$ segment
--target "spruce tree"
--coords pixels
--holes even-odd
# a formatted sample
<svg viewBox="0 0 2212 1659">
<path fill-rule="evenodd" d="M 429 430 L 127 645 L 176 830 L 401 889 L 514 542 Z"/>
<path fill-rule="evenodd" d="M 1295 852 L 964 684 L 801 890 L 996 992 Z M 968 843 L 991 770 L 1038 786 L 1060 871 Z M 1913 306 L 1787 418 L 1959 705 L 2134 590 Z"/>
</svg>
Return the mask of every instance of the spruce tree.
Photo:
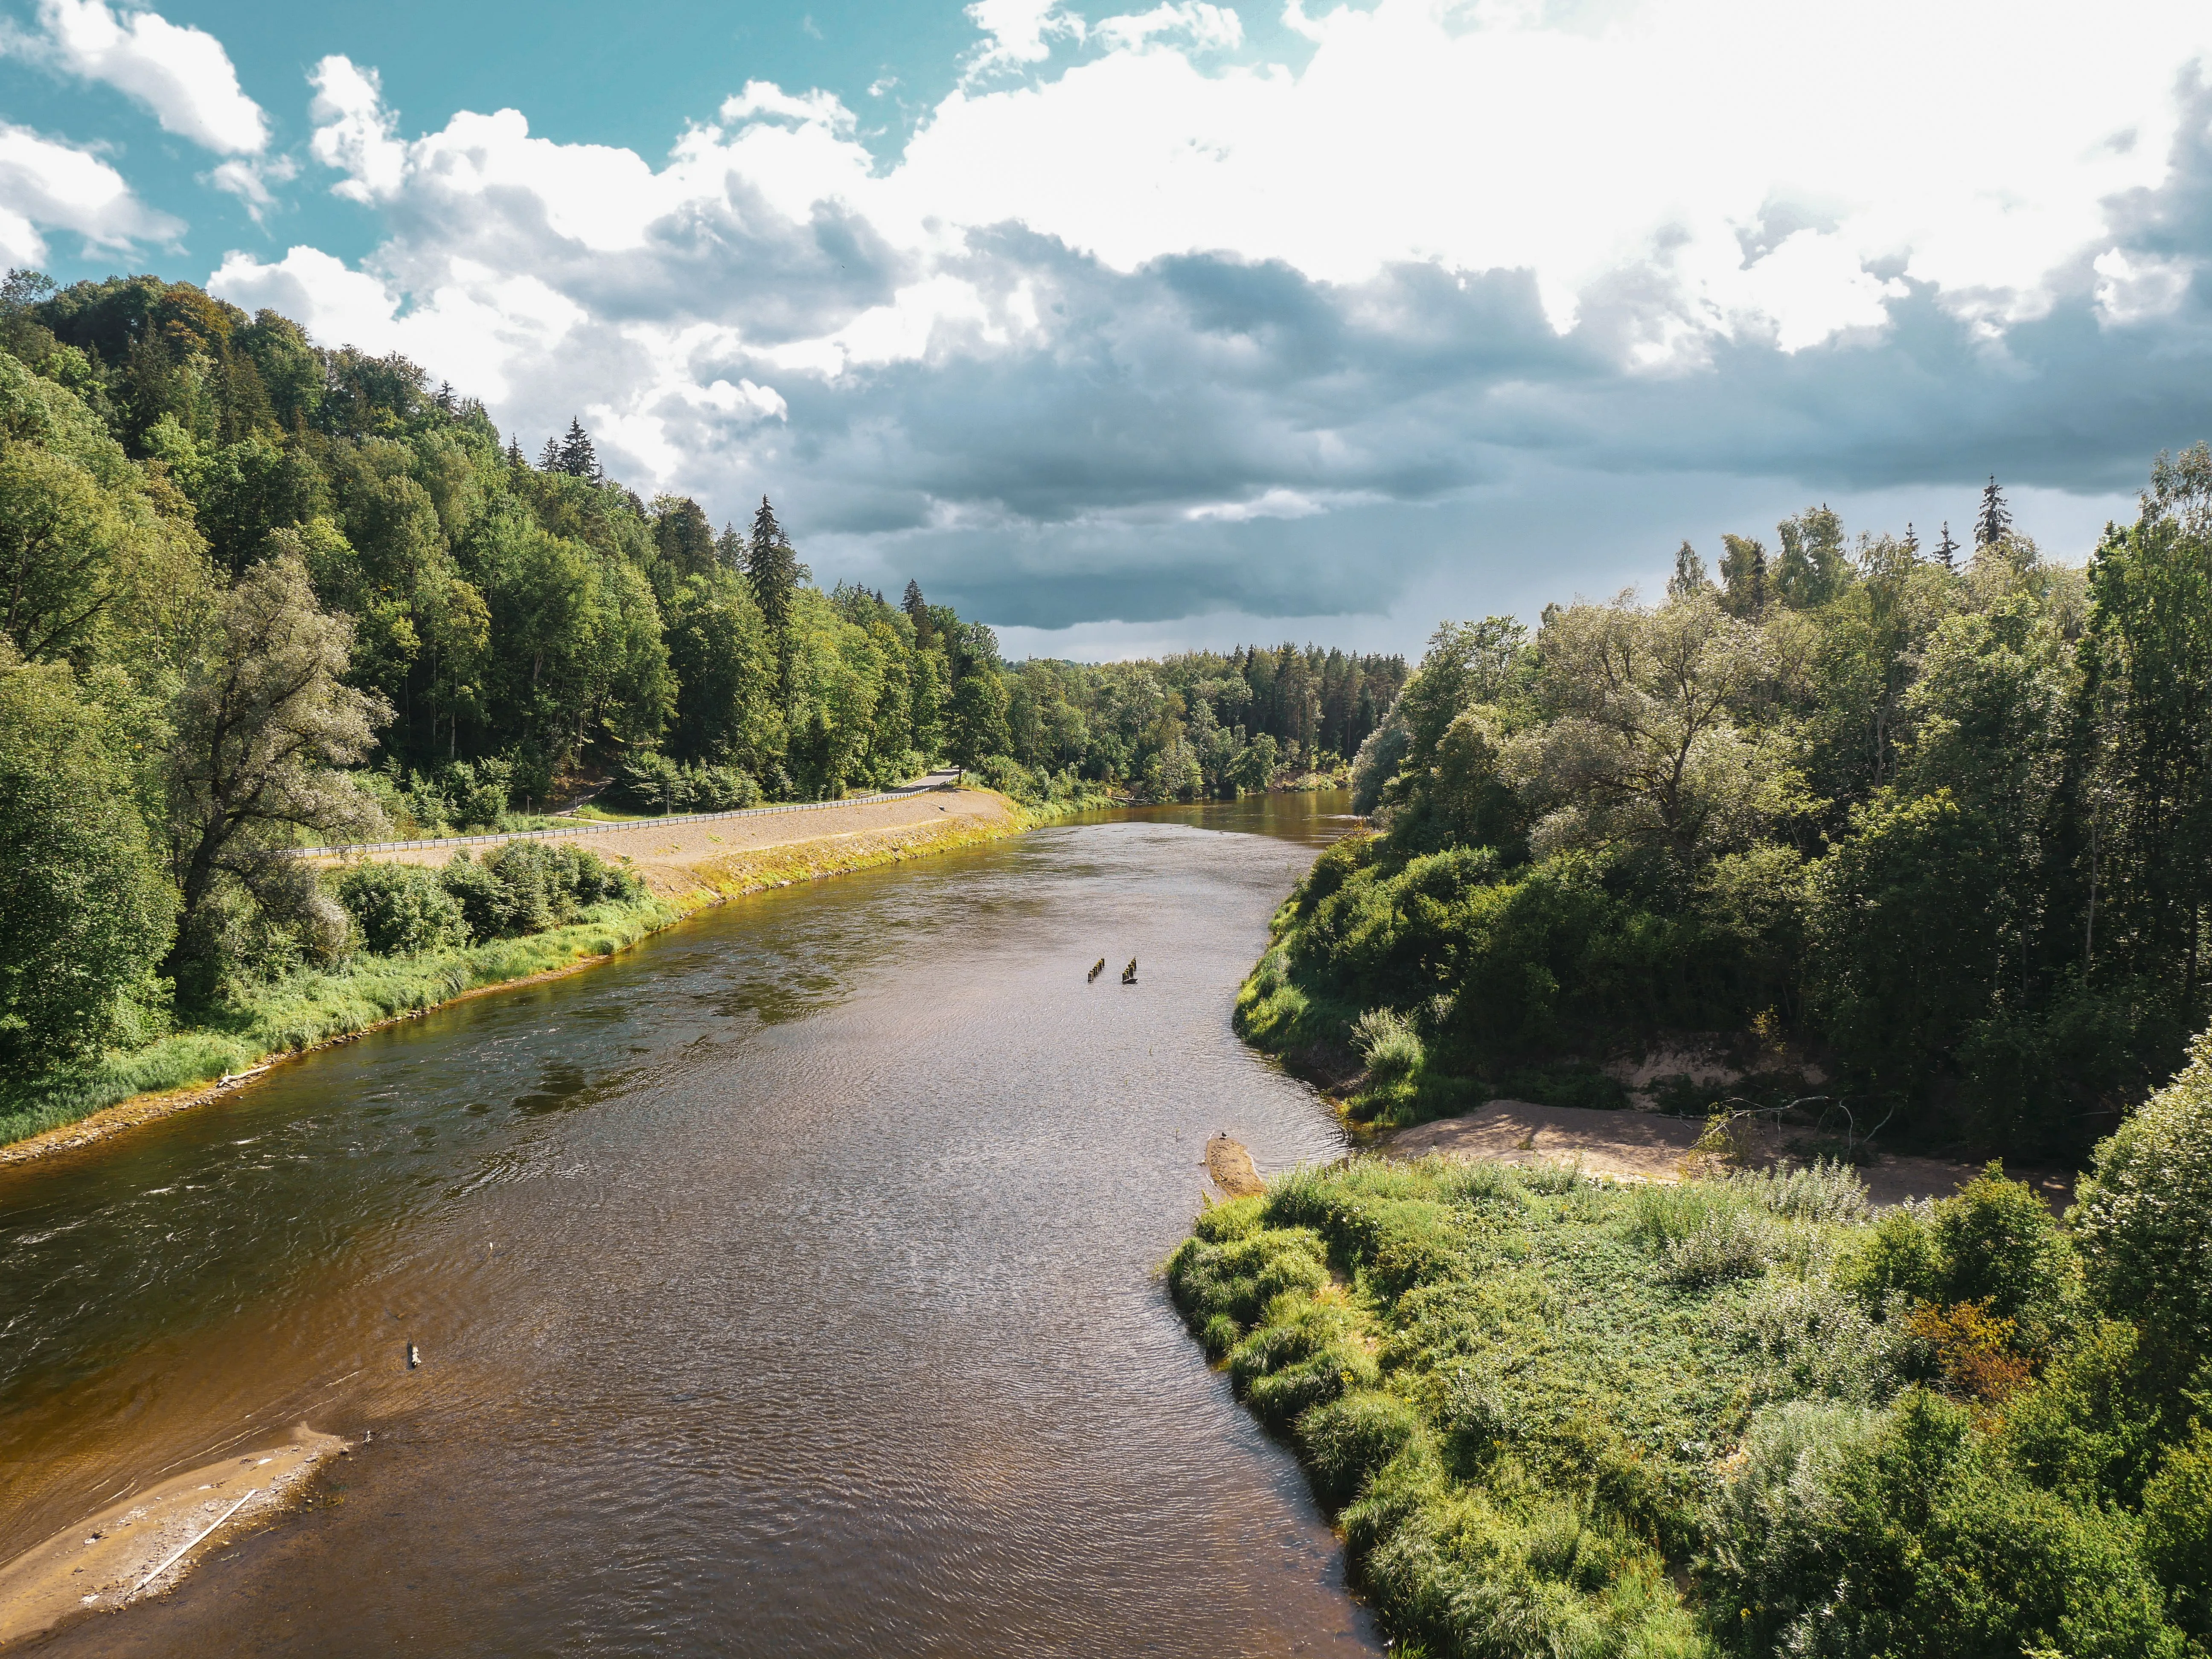
<svg viewBox="0 0 2212 1659">
<path fill-rule="evenodd" d="M 780 635 L 787 629 L 796 587 L 807 575 L 765 495 L 755 518 L 746 556 L 746 572 L 759 608 L 771 629 Z"/>
<path fill-rule="evenodd" d="M 507 461 L 511 470 L 519 471 L 528 465 L 520 447 L 518 436 L 511 436 L 507 453 Z"/>
<path fill-rule="evenodd" d="M 1975 528 L 1976 547 L 1978 550 L 1995 544 L 2009 531 L 2012 517 L 1995 477 L 1991 475 L 1983 494 Z"/>
<path fill-rule="evenodd" d="M 557 438 L 549 437 L 541 451 L 538 464 L 538 471 L 550 472 L 562 471 L 562 455 L 560 441 Z"/>
<path fill-rule="evenodd" d="M 1905 550 L 1908 556 L 1917 561 L 1918 557 L 1919 544 L 1917 540 L 1917 532 L 1911 522 L 1908 521 L 1907 528 L 1903 544 Z"/>
<path fill-rule="evenodd" d="M 908 617 L 918 623 L 922 620 L 926 609 L 926 602 L 917 580 L 910 578 L 902 598 L 902 607 Z"/>
<path fill-rule="evenodd" d="M 1959 544 L 1951 538 L 1947 520 L 1942 526 L 1942 535 L 1936 551 L 1936 557 L 1947 571 L 1955 569 L 1955 556 Z"/>
<path fill-rule="evenodd" d="M 579 418 L 572 417 L 570 428 L 559 445 L 557 470 L 590 482 L 599 482 L 603 475 L 592 442 Z"/>
</svg>

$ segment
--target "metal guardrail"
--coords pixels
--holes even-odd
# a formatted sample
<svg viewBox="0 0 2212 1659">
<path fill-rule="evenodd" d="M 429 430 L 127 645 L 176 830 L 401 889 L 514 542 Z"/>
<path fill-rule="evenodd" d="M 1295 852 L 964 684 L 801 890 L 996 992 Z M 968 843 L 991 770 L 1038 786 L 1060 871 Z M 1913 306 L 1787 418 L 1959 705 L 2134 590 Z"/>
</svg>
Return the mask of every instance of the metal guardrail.
<svg viewBox="0 0 2212 1659">
<path fill-rule="evenodd" d="M 455 846 L 479 845 L 526 839 L 550 839 L 628 830 L 647 830 L 664 826 L 865 805 L 900 799 L 959 785 L 965 774 L 955 773 L 948 780 L 933 773 L 931 780 L 866 796 L 833 800 L 791 803 L 704 813 L 676 814 L 609 823 L 579 823 L 555 829 L 510 831 L 414 840 L 291 849 L 297 857 L 346 857 L 351 854 Z"/>
</svg>

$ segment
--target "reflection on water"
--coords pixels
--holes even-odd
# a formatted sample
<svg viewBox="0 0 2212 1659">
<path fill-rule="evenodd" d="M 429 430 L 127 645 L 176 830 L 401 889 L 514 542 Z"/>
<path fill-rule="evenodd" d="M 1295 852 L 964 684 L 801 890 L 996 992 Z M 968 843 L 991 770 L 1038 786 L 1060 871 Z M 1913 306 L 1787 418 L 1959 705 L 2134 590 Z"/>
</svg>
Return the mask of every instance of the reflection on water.
<svg viewBox="0 0 2212 1659">
<path fill-rule="evenodd" d="M 1154 1275 L 1195 1207 L 1205 1138 L 1225 1127 L 1269 1170 L 1338 1149 L 1334 1120 L 1229 1033 L 1230 1000 L 1289 881 L 1342 826 L 1340 795 L 1133 814 L 732 904 L 586 975 L 467 1004 L 287 1067 L 221 1103 L 84 1152 L 0 1176 L 0 1557 L 169 1468 L 307 1422 L 374 1440 L 333 1480 L 331 1504 L 212 1560 L 170 1601 L 73 1629 L 42 1652 L 319 1652 L 965 1654 L 1371 1651 L 1376 1644 L 1291 1460 L 1257 1433 L 1177 1325 Z M 1084 978 L 1099 956 L 1141 963 L 1138 987 Z"/>
</svg>

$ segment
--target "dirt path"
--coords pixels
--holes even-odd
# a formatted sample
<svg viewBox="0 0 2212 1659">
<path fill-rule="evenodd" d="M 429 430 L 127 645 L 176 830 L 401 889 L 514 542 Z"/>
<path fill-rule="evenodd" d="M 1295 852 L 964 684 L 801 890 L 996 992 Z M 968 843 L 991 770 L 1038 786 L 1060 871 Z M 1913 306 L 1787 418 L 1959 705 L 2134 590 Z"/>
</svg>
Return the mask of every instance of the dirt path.
<svg viewBox="0 0 2212 1659">
<path fill-rule="evenodd" d="M 1416 1126 L 1388 1134 L 1378 1146 L 1387 1156 L 1408 1159 L 1431 1153 L 1517 1162 L 1579 1160 L 1585 1171 L 1614 1177 L 1672 1182 L 1717 1170 L 1694 1150 L 1704 1127 L 1696 1121 L 1650 1113 L 1550 1107 L 1498 1099 L 1474 1114 Z M 1875 1203 L 1893 1204 L 1915 1198 L 1948 1196 L 1979 1172 L 1978 1165 L 1943 1159 L 1885 1155 L 1860 1170 Z M 2055 1210 L 2072 1200 L 2073 1178 L 2063 1172 L 2021 1170 L 2010 1173 L 2030 1182 Z"/>
</svg>

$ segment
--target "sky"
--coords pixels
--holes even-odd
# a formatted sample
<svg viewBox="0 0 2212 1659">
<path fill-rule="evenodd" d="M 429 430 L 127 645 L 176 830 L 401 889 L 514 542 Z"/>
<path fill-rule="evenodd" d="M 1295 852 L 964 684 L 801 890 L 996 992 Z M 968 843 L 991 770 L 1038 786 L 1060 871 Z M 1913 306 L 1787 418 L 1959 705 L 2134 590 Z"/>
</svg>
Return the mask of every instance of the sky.
<svg viewBox="0 0 2212 1659">
<path fill-rule="evenodd" d="M 1079 8 L 1051 0 L 825 0 L 796 6 L 400 0 L 351 4 L 0 0 L 0 259 L 69 280 L 145 270 L 299 319 L 321 343 L 404 352 L 535 448 L 580 416 L 611 471 L 641 494 L 690 493 L 721 522 L 769 495 L 818 578 L 925 591 L 995 625 L 1010 652 L 1095 658 L 1285 638 L 1413 653 L 1439 621 L 1660 587 L 1684 538 L 1704 553 L 1822 502 L 1857 531 L 1961 537 L 1991 474 L 2047 554 L 2079 562 L 2108 520 L 2129 518 L 2154 455 L 2212 435 L 2212 5 L 2147 0 L 2070 6 L 1928 0 L 1377 0 Z"/>
</svg>

